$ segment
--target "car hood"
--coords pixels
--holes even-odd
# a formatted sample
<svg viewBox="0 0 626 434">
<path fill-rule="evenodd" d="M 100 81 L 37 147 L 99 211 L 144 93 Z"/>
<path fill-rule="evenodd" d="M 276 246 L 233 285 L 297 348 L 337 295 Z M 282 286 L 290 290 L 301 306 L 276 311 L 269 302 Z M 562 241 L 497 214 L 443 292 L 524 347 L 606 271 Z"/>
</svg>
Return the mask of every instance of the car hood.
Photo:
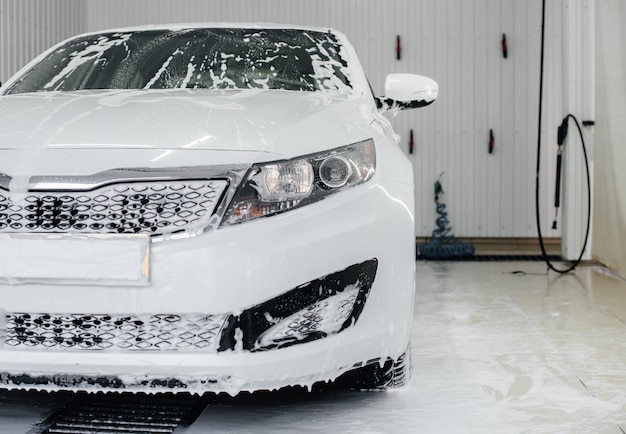
<svg viewBox="0 0 626 434">
<path fill-rule="evenodd" d="M 230 91 L 174 90 L 157 91 L 134 90 L 130 91 L 90 91 L 10 95 L 0 97 L 0 149 L 30 150 L 59 149 L 129 149 L 244 151 L 267 153 L 275 157 L 286 158 L 340 146 L 368 138 L 368 125 L 372 120 L 371 107 L 361 98 L 312 92 L 266 91 Z"/>
</svg>

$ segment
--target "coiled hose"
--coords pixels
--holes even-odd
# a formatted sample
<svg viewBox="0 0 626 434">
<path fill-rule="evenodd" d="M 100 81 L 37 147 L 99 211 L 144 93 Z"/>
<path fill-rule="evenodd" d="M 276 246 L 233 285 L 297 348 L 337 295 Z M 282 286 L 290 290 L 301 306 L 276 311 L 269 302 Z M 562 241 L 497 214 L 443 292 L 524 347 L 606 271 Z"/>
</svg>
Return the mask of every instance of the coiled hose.
<svg viewBox="0 0 626 434">
<path fill-rule="evenodd" d="M 433 230 L 431 240 L 427 243 L 416 245 L 417 257 L 421 259 L 454 259 L 473 256 L 475 252 L 475 248 L 473 244 L 461 241 L 450 234 L 452 229 L 449 225 L 448 214 L 446 208 L 446 204 L 439 201 L 438 194 L 436 191 L 435 201 L 436 203 L 436 211 L 438 215 L 436 219 L 436 229 Z"/>
</svg>

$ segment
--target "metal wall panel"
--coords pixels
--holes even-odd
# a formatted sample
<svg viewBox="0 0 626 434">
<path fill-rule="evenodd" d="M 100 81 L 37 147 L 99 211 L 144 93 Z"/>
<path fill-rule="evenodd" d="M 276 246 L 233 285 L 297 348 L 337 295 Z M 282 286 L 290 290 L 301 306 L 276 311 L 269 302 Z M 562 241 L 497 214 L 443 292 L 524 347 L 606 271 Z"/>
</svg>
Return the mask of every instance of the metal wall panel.
<svg viewBox="0 0 626 434">
<path fill-rule="evenodd" d="M 144 0 L 72 1 L 0 0 L 2 19 L 2 77 L 29 58 L 31 54 L 56 36 L 48 34 L 25 47 L 6 42 L 6 35 L 15 38 L 30 30 L 17 29 L 16 21 L 2 13 L 9 5 L 11 13 L 29 17 L 35 25 L 59 28 L 59 20 L 64 19 L 66 34 L 132 25 L 177 22 L 236 21 L 289 23 L 334 27 L 344 32 L 353 43 L 376 93 L 382 94 L 384 78 L 389 72 L 414 72 L 434 77 L 440 83 L 440 98 L 434 105 L 424 109 L 399 113 L 392 121 L 402 137 L 401 146 L 414 164 L 416 181 L 416 229 L 418 236 L 428 236 L 434 227 L 435 215 L 433 184 L 441 173 L 450 220 L 456 235 L 470 237 L 535 237 L 534 192 L 536 157 L 541 16 L 541 0 L 228 0 Z M 564 2 L 552 1 L 548 3 L 544 115 L 542 137 L 545 144 L 543 154 L 541 199 L 543 231 L 546 236 L 559 237 L 561 230 L 551 231 L 555 150 L 551 145 L 563 111 L 563 38 Z M 64 8 L 67 17 L 53 19 L 41 11 L 47 8 L 48 14 Z M 508 43 L 508 59 L 503 59 L 500 42 L 504 32 Z M 414 129 L 415 145 L 413 155 L 408 155 L 408 135 Z M 395 45 L 398 34 L 402 43 L 402 58 L 396 60 Z M 488 154 L 489 130 L 495 135 L 494 153 Z M 11 64 L 5 67 L 5 49 L 9 49 Z M 85 13 L 84 26 L 80 13 Z"/>
<path fill-rule="evenodd" d="M 564 5 L 564 95 L 564 117 L 568 112 L 573 114 L 581 121 L 595 119 L 594 102 L 594 89 L 595 83 L 594 72 L 595 64 L 594 60 L 595 32 L 594 26 L 595 18 L 595 5 L 593 0 L 565 0 Z M 587 222 L 587 182 L 582 149 L 578 133 L 574 123 L 570 121 L 568 139 L 564 146 L 564 183 L 566 187 L 563 192 L 563 229 L 563 256 L 568 259 L 577 259 L 584 244 L 585 230 Z M 582 127 L 591 170 L 593 170 L 594 127 Z M 591 259 L 591 236 L 586 246 L 584 259 Z"/>
<path fill-rule="evenodd" d="M 29 61 L 46 49 L 58 42 L 70 36 L 83 32 L 85 28 L 86 4 L 80 0 L 0 0 L 0 82 L 4 82 Z"/>
</svg>

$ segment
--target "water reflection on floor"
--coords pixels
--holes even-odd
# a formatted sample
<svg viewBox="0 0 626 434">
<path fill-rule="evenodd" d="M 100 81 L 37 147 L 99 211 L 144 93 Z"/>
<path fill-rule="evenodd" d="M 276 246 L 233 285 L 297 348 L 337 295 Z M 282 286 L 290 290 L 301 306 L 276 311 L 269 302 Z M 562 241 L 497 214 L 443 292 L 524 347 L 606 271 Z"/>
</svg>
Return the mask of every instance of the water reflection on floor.
<svg viewBox="0 0 626 434">
<path fill-rule="evenodd" d="M 420 263 L 414 330 L 414 361 L 416 369 L 412 387 L 423 387 L 424 394 L 414 393 L 429 406 L 450 410 L 447 417 L 459 421 L 464 418 L 466 423 L 461 432 L 564 432 L 619 433 L 626 428 L 626 384 L 623 380 L 626 372 L 626 282 L 609 276 L 601 268 L 589 266 L 578 268 L 575 273 L 562 276 L 547 272 L 544 263 Z M 442 416 L 439 423 L 431 412 L 429 426 L 436 432 L 444 432 L 448 420 Z"/>
</svg>

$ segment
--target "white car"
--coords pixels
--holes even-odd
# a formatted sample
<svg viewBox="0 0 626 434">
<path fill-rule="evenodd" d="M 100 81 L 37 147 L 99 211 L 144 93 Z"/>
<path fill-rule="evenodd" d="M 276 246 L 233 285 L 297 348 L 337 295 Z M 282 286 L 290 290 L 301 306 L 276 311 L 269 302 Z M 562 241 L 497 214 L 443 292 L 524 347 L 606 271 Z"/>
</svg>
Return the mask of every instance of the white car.
<svg viewBox="0 0 626 434">
<path fill-rule="evenodd" d="M 413 175 L 411 165 L 397 145 L 397 137 L 382 112 L 427 105 L 437 97 L 437 83 L 424 77 L 397 73 L 387 77 L 385 97 L 375 98 L 352 47 L 341 33 L 329 29 L 262 25 L 219 24 L 127 28 L 82 35 L 60 43 L 31 62 L 0 88 L 0 389 L 222 392 L 235 393 L 336 380 L 362 389 L 399 386 L 409 378 L 408 350 L 414 291 Z"/>
</svg>

